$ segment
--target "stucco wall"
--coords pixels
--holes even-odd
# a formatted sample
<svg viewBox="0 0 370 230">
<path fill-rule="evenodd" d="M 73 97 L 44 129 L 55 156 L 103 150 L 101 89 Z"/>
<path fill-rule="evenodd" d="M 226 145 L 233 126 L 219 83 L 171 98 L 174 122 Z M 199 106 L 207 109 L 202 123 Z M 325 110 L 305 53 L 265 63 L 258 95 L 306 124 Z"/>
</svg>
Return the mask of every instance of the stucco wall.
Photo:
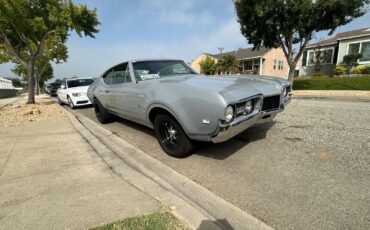
<svg viewBox="0 0 370 230">
<path fill-rule="evenodd" d="M 10 80 L 2 78 L 0 78 L 0 98 L 4 98 L 11 97 L 16 95 L 16 91 Z"/>
<path fill-rule="evenodd" d="M 191 62 L 191 67 L 198 73 L 202 72 L 200 70 L 200 68 L 199 63 L 207 57 L 210 57 L 216 61 L 217 64 L 217 59 L 214 58 L 205 54 L 202 54 Z"/>
<path fill-rule="evenodd" d="M 283 51 L 280 47 L 279 49 L 272 49 L 263 56 L 264 60 L 262 66 L 262 75 L 274 76 L 286 79 L 288 78 L 289 70 L 289 66 Z M 278 70 L 278 68 L 274 69 L 274 59 L 283 61 L 283 70 Z"/>
<path fill-rule="evenodd" d="M 345 40 L 341 40 L 339 43 L 338 55 L 337 64 L 337 65 L 341 65 L 343 61 L 343 57 L 348 54 L 347 53 L 348 45 L 351 43 L 353 43 L 365 41 L 370 41 L 370 36 L 365 36 L 365 37 L 349 39 Z M 365 63 L 363 64 L 367 64 L 369 63 Z"/>
</svg>

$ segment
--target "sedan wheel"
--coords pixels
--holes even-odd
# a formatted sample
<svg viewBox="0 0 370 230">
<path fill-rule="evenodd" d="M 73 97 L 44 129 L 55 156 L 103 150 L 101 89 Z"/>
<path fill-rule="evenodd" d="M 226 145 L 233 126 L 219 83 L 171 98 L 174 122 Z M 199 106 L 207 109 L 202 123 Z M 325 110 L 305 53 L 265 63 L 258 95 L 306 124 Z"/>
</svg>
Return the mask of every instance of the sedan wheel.
<svg viewBox="0 0 370 230">
<path fill-rule="evenodd" d="M 75 107 L 71 99 L 70 98 L 69 96 L 68 99 L 68 104 L 72 110 L 73 109 L 75 108 Z"/>
<path fill-rule="evenodd" d="M 157 139 L 162 148 L 168 155 L 179 158 L 182 158 L 190 155 L 193 149 L 193 145 L 191 141 L 187 136 L 180 125 L 175 119 L 168 115 L 159 114 L 155 119 L 154 126 Z"/>
<path fill-rule="evenodd" d="M 59 105 L 63 105 L 63 103 L 58 96 L 58 103 Z"/>
</svg>

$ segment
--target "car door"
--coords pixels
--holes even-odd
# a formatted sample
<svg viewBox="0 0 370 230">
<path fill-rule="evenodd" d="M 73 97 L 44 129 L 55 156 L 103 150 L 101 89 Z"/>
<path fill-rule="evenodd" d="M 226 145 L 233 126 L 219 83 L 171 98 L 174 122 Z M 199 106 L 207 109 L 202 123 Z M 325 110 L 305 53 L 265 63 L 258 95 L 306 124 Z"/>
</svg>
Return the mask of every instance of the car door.
<svg viewBox="0 0 370 230">
<path fill-rule="evenodd" d="M 128 67 L 128 63 L 123 63 L 118 65 L 113 68 L 112 75 L 112 79 L 111 86 L 109 89 L 110 95 L 109 100 L 111 103 L 111 110 L 122 115 L 127 118 L 135 118 L 135 106 L 132 100 L 132 87 L 133 83 L 130 75 Z"/>
<path fill-rule="evenodd" d="M 102 104 L 106 109 L 111 110 L 112 106 L 112 102 L 110 100 L 111 94 L 110 90 L 112 83 L 113 71 L 113 67 L 105 72 L 100 80 L 101 80 L 100 85 L 100 87 L 97 87 L 97 92 L 96 90 L 95 95 Z"/>
<path fill-rule="evenodd" d="M 58 96 L 62 102 L 67 103 L 68 103 L 67 98 L 67 84 L 66 80 L 63 80 L 61 85 L 59 89 L 57 91 Z"/>
</svg>

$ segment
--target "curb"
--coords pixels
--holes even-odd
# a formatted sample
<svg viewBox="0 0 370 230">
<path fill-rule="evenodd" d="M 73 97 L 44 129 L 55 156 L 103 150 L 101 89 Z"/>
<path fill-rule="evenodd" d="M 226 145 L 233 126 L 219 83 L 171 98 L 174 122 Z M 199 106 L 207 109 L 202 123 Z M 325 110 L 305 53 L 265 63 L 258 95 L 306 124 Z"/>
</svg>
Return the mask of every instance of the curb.
<svg viewBox="0 0 370 230">
<path fill-rule="evenodd" d="M 293 99 L 320 99 L 333 100 L 340 101 L 363 102 L 370 102 L 370 98 L 360 97 L 356 97 L 338 96 L 326 96 L 308 95 L 294 95 L 293 93 Z"/>
<path fill-rule="evenodd" d="M 108 130 L 102 127 L 83 115 L 75 112 L 70 112 L 62 107 L 64 111 L 76 129 L 91 145 L 115 173 L 128 182 L 171 208 L 174 215 L 193 229 L 242 229 L 271 230 L 272 228 L 248 213 L 233 205 L 181 174 L 137 148 L 133 146 Z"/>
</svg>

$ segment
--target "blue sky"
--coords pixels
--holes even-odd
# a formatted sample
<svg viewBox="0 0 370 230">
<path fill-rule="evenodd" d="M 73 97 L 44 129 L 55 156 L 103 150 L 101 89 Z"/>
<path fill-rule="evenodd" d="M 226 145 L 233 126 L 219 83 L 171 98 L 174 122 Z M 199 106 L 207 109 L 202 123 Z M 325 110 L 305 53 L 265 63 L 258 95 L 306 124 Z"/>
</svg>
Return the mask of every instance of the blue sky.
<svg viewBox="0 0 370 230">
<path fill-rule="evenodd" d="M 75 76 L 88 77 L 97 77 L 106 69 L 115 64 L 129 59 L 150 58 L 177 58 L 187 60 L 192 60 L 202 53 L 218 53 L 218 47 L 223 47 L 226 51 L 250 46 L 239 31 L 239 25 L 236 20 L 235 11 L 231 0 L 97 0 L 80 0 L 74 2 L 86 4 L 91 8 L 97 8 L 97 12 L 101 25 L 95 39 L 87 38 L 81 38 L 76 35 L 72 34 L 67 43 L 69 50 L 69 58 L 67 63 L 54 65 L 54 75 L 58 78 Z M 346 31 L 370 26 L 370 13 L 343 27 L 338 28 L 336 32 Z M 1 64 L 0 69 L 0 76 L 13 76 L 10 70 L 12 64 Z M 327 37 L 326 33 L 320 33 L 316 37 L 321 38 Z"/>
</svg>

